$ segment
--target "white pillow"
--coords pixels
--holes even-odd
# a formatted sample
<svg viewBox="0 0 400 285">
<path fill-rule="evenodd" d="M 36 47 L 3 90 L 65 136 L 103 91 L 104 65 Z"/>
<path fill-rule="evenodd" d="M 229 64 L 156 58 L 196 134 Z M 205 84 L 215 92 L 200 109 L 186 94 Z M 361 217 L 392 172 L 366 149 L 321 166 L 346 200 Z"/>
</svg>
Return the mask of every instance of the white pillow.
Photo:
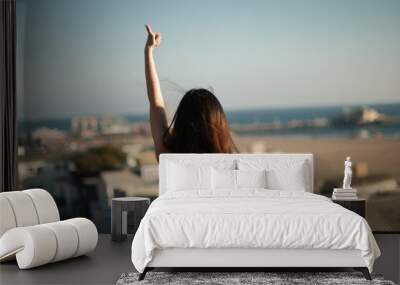
<svg viewBox="0 0 400 285">
<path fill-rule="evenodd" d="M 212 188 L 215 190 L 221 189 L 230 190 L 236 190 L 236 170 L 228 169 L 217 169 L 213 167 L 212 170 Z"/>
<path fill-rule="evenodd" d="M 207 189 L 210 190 L 211 188 L 211 167 L 204 166 L 184 165 L 169 162 L 167 171 L 168 175 L 167 180 L 167 187 L 168 191 L 178 191 Z"/>
<path fill-rule="evenodd" d="M 242 188 L 267 188 L 267 181 L 266 170 L 240 170 L 218 169 L 212 168 L 212 184 L 214 190 L 236 190 Z"/>
<path fill-rule="evenodd" d="M 236 170 L 237 180 L 237 187 L 240 188 L 267 188 L 267 172 L 264 168 L 263 170 Z"/>
<path fill-rule="evenodd" d="M 305 192 L 307 183 L 304 173 L 304 170 L 302 166 L 292 169 L 285 170 L 285 172 L 279 171 L 275 169 L 267 171 L 268 188 L 274 190 L 284 190 L 297 191 L 301 191 Z"/>
<path fill-rule="evenodd" d="M 267 177 L 267 189 L 279 190 L 306 191 L 310 186 L 311 181 L 308 181 L 309 173 L 309 168 L 306 160 L 297 160 L 279 159 L 273 160 L 251 159 L 238 159 L 238 166 L 239 170 L 259 170 L 266 169 Z"/>
</svg>

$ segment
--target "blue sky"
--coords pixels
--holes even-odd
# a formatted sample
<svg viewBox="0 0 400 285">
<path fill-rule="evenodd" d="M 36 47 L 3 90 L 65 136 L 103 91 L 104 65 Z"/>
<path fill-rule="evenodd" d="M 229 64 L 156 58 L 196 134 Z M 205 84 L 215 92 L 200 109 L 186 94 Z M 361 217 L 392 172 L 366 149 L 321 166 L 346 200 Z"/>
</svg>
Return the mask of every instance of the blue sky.
<svg viewBox="0 0 400 285">
<path fill-rule="evenodd" d="M 182 91 L 194 87 L 212 87 L 226 109 L 332 105 L 400 101 L 400 1 L 394 0 L 330 0 L 230 1 L 214 0 L 206 1 L 162 0 L 156 1 L 142 0 L 17 0 L 18 32 L 18 47 L 19 105 L 25 118 L 63 117 L 80 114 L 111 113 L 144 113 L 148 110 L 143 69 L 144 23 L 149 23 L 154 30 L 163 33 L 163 43 L 155 52 L 162 89 L 171 113 L 182 96 Z"/>
</svg>

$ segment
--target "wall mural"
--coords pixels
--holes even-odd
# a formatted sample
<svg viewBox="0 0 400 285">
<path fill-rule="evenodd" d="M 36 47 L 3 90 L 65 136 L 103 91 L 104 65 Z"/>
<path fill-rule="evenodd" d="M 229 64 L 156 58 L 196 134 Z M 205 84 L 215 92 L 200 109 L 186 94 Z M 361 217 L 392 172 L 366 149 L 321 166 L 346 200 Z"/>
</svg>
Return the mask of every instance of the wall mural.
<svg viewBox="0 0 400 285">
<path fill-rule="evenodd" d="M 143 52 L 146 36 L 144 24 L 148 23 L 163 34 L 163 43 L 155 53 L 163 93 L 171 117 L 184 91 L 194 87 L 211 88 L 224 106 L 235 141 L 241 152 L 253 153 L 276 152 L 292 152 L 311 153 L 315 155 L 315 192 L 331 197 L 333 189 L 343 186 L 343 164 L 347 156 L 352 156 L 352 187 L 357 189 L 357 195 L 367 200 L 367 218 L 374 231 L 400 231 L 400 87 L 398 79 L 400 72 L 400 2 L 394 1 L 188 1 L 68 0 L 17 0 L 18 27 L 17 57 L 19 130 L 18 163 L 20 188 L 39 187 L 47 189 L 55 198 L 63 219 L 76 216 L 90 217 L 102 232 L 110 232 L 110 199 L 119 196 L 141 196 L 156 197 L 158 193 L 158 169 L 150 132 L 144 75 Z"/>
</svg>

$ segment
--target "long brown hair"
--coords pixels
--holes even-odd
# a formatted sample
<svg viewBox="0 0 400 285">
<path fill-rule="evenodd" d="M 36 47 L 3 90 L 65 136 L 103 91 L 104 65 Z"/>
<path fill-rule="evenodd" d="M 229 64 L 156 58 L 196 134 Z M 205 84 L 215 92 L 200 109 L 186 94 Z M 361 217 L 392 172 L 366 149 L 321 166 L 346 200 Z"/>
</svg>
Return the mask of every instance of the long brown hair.
<svg viewBox="0 0 400 285">
<path fill-rule="evenodd" d="M 168 128 L 164 134 L 163 139 L 164 146 L 171 152 L 176 153 L 232 153 L 238 151 L 231 137 L 228 123 L 222 107 L 218 99 L 213 93 L 206 89 L 191 89 L 184 95 L 179 104 L 172 121 Z"/>
</svg>

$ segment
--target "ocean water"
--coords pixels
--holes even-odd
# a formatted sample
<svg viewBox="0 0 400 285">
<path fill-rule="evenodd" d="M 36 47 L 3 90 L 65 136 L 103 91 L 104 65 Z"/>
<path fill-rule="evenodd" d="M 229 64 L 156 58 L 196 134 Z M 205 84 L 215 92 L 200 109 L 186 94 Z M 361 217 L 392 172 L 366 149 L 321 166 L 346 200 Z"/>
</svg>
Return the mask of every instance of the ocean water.
<svg viewBox="0 0 400 285">
<path fill-rule="evenodd" d="M 271 122 L 275 120 L 279 120 L 283 122 L 287 122 L 291 120 L 308 120 L 318 118 L 333 118 L 341 115 L 345 106 L 334 106 L 330 107 L 313 107 L 291 108 L 261 109 L 227 111 L 226 114 L 230 123 L 243 123 L 266 122 Z M 400 103 L 396 103 L 392 104 L 378 104 L 366 105 L 384 114 L 390 116 L 395 116 L 400 117 Z M 355 109 L 361 107 L 361 105 L 354 105 L 350 108 Z"/>
<path fill-rule="evenodd" d="M 324 118 L 331 119 L 336 118 L 342 114 L 344 106 L 335 106 L 331 107 L 314 107 L 263 109 L 231 110 L 226 110 L 226 115 L 230 124 L 266 123 L 276 121 L 286 123 L 292 120 L 310 120 L 318 118 Z M 345 137 L 357 135 L 362 131 L 367 132 L 372 135 L 377 134 L 382 134 L 386 136 L 400 137 L 400 123 L 395 124 L 381 124 L 365 126 L 350 125 L 321 127 L 320 128 L 310 127 L 271 130 L 267 131 L 258 131 L 241 133 L 241 134 L 258 135 L 266 135 L 291 136 L 295 135 L 304 136 L 341 136 Z M 24 134 L 30 131 L 43 127 L 58 129 L 69 133 L 71 124 L 71 118 L 64 118 L 62 119 L 52 119 L 33 121 L 21 121 L 18 123 L 19 133 Z M 391 104 L 371 104 L 367 106 L 373 108 L 379 112 L 386 115 L 400 118 L 400 103 L 395 103 Z M 139 122 L 148 121 L 148 114 L 142 114 L 136 115 L 124 114 L 122 115 L 128 122 Z M 355 105 L 350 107 L 354 110 L 359 107 Z"/>
<path fill-rule="evenodd" d="M 345 106 L 334 106 L 330 107 L 314 107 L 292 108 L 266 109 L 226 111 L 227 120 L 232 124 L 238 123 L 241 124 L 260 123 L 278 121 L 286 123 L 292 120 L 310 120 L 318 118 L 323 118 L 332 119 L 340 117 L 343 113 Z M 395 124 L 379 124 L 366 126 L 350 125 L 340 125 L 342 126 L 333 125 L 317 128 L 313 127 L 309 127 L 285 129 L 280 129 L 265 131 L 244 132 L 240 134 L 257 135 L 264 135 L 291 136 L 295 135 L 304 136 L 322 136 L 343 137 L 356 136 L 365 131 L 371 135 L 380 134 L 392 137 L 400 137 L 400 123 Z M 372 108 L 383 114 L 388 116 L 400 118 L 400 103 L 395 103 L 391 104 L 371 104 L 367 106 Z M 362 106 L 361 105 L 350 106 L 353 111 Z"/>
</svg>

